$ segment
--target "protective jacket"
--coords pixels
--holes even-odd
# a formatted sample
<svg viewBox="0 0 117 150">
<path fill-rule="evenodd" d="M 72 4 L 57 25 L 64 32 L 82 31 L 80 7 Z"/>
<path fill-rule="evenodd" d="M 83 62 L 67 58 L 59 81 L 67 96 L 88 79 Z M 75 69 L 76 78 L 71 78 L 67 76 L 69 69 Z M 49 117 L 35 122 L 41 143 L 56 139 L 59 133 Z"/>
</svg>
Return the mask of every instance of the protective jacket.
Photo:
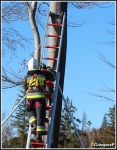
<svg viewBox="0 0 117 150">
<path fill-rule="evenodd" d="M 53 78 L 53 74 L 49 71 L 47 72 L 39 70 L 31 70 L 30 72 L 29 70 L 27 74 L 24 78 L 24 86 L 26 93 L 27 91 L 26 95 L 26 99 L 29 100 L 33 100 L 45 98 L 45 89 L 44 91 L 46 84 L 46 80 L 51 80 Z"/>
</svg>

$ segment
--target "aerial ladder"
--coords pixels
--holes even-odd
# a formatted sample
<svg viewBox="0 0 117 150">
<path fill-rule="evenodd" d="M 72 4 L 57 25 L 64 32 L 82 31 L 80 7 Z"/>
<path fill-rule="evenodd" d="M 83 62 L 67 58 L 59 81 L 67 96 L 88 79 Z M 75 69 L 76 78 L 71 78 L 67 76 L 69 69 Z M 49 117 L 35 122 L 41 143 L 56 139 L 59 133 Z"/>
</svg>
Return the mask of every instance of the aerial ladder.
<svg viewBox="0 0 117 150">
<path fill-rule="evenodd" d="M 45 124 L 48 124 L 48 130 L 44 132 L 43 137 L 43 142 L 36 142 L 32 141 L 32 136 L 33 138 L 36 134 L 36 130 L 32 130 L 30 125 L 29 124 L 29 129 L 27 138 L 26 149 L 35 148 L 51 148 L 52 136 L 54 124 L 54 119 L 55 115 L 56 105 L 57 100 L 58 90 L 60 90 L 60 92 L 67 108 L 71 119 L 75 129 L 76 133 L 77 134 L 81 144 L 84 149 L 84 146 L 81 139 L 75 124 L 73 120 L 73 117 L 71 113 L 70 112 L 68 105 L 67 105 L 64 97 L 62 93 L 62 91 L 59 84 L 60 75 L 59 68 L 61 52 L 63 36 L 64 31 L 65 17 L 65 13 L 60 14 L 56 14 L 52 12 L 48 12 L 47 17 L 45 31 L 43 38 L 42 52 L 41 58 L 42 66 L 45 59 L 46 60 L 52 60 L 56 61 L 56 67 L 55 72 L 56 72 L 55 76 L 55 80 L 53 81 L 46 81 L 46 85 L 49 87 L 53 87 L 53 93 L 47 94 L 46 95 L 46 99 L 52 99 L 52 102 L 50 106 L 48 105 L 46 105 L 46 112 L 49 111 L 50 111 L 50 116 L 47 118 L 45 118 Z M 47 49 L 52 48 L 58 50 L 58 56 L 55 58 L 49 58 L 45 57 L 45 51 L 46 47 Z M 47 38 L 52 38 L 50 37 L 56 38 L 60 38 L 59 46 L 54 46 L 56 45 L 47 46 L 46 43 Z M 60 35 L 54 34 L 49 34 L 48 32 L 49 30 L 50 29 L 48 28 L 52 26 L 59 28 L 61 27 L 61 33 Z M 60 24 L 57 23 L 55 24 L 49 22 L 50 17 L 54 17 L 52 16 L 57 16 L 62 17 L 62 23 Z M 11 112 L 9 115 L 2 124 L 3 125 L 13 113 L 25 99 L 25 96 L 19 103 Z M 49 71 L 45 69 L 44 71 Z"/>
<path fill-rule="evenodd" d="M 21 100 L 18 99 L 22 97 L 20 97 L 23 87 L 21 85 L 20 89 L 19 93 L 18 93 L 15 101 L 10 113 L 6 119 L 5 119 L 1 125 L 2 127 L 4 125 L 5 127 L 5 123 L 6 124 L 8 120 L 12 115 L 15 111 L 25 99 L 25 95 Z"/>
</svg>

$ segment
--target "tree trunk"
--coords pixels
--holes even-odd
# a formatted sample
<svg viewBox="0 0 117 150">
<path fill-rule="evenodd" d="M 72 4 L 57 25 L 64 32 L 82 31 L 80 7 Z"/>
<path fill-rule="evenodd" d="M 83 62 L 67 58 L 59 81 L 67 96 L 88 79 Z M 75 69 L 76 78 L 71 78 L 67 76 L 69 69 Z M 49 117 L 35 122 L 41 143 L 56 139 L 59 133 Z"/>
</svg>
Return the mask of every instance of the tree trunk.
<svg viewBox="0 0 117 150">
<path fill-rule="evenodd" d="M 35 20 L 35 16 L 37 4 L 37 2 L 32 2 L 30 6 L 28 2 L 25 2 L 26 7 L 27 5 L 29 15 L 29 19 L 30 23 L 34 36 L 34 57 L 37 61 L 38 60 L 39 63 L 40 61 L 40 36 Z"/>
<path fill-rule="evenodd" d="M 56 13 L 56 14 L 60 14 L 64 12 L 65 12 L 66 17 L 64 31 L 63 35 L 63 39 L 61 53 L 59 68 L 60 76 L 60 80 L 59 84 L 63 92 L 64 80 L 65 69 L 66 57 L 67 41 L 67 2 L 50 2 L 50 11 Z M 54 123 L 53 133 L 51 147 L 54 148 L 58 148 L 58 139 L 60 123 L 61 116 L 62 102 L 62 97 L 59 91 L 58 92 L 56 108 Z M 61 28 L 57 27 L 51 27 L 50 30 L 50 34 L 56 34 L 60 35 L 61 32 Z M 53 58 L 57 57 L 58 52 L 57 49 L 49 49 L 49 53 L 48 56 Z M 59 41 L 61 41 L 57 38 L 51 38 L 49 42 L 49 45 L 54 45 L 59 46 Z M 63 18 L 57 17 L 52 17 L 53 19 L 49 21 L 53 23 L 60 23 L 61 25 L 62 19 Z M 56 62 L 51 60 L 49 61 L 48 62 L 48 66 L 51 66 L 54 70 L 56 67 Z"/>
</svg>

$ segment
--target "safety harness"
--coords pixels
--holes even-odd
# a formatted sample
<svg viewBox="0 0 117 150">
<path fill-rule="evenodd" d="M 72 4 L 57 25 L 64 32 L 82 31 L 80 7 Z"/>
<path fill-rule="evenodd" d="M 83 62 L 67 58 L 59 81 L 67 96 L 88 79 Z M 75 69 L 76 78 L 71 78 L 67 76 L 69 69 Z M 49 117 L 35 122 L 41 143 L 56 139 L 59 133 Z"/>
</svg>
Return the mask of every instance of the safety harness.
<svg viewBox="0 0 117 150">
<path fill-rule="evenodd" d="M 30 79 L 28 89 L 26 92 L 26 96 L 28 94 L 29 90 L 33 89 L 31 88 L 32 85 L 36 85 L 33 87 L 34 90 L 34 87 L 36 91 L 37 90 L 39 89 L 39 85 L 40 86 L 44 93 L 45 95 L 46 93 L 46 91 L 45 91 L 41 82 L 39 79 L 37 74 L 33 74 L 35 75 L 31 78 L 33 79 Z"/>
</svg>

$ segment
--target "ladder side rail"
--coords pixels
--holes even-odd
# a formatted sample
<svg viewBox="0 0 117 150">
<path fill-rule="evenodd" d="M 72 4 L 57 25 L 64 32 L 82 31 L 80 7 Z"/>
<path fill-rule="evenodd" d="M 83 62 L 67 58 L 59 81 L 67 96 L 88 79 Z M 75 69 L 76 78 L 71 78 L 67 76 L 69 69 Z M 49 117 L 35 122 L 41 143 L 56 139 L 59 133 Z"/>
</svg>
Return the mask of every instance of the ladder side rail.
<svg viewBox="0 0 117 150">
<path fill-rule="evenodd" d="M 29 149 L 30 147 L 31 135 L 31 127 L 29 123 L 29 126 L 28 136 L 27 140 L 26 149 Z"/>
<path fill-rule="evenodd" d="M 11 111 L 14 109 L 16 102 L 17 101 L 19 96 L 22 91 L 22 86 L 18 94 L 17 95 L 15 102 Z"/>
<path fill-rule="evenodd" d="M 42 59 L 43 58 L 44 58 L 45 47 L 46 41 L 46 37 L 48 30 L 48 24 L 49 12 L 48 12 L 46 21 L 45 32 L 43 37 L 43 41 L 42 44 L 43 42 L 42 49 L 41 62 L 42 62 L 42 69 L 43 67 L 43 63 L 44 59 Z"/>
<path fill-rule="evenodd" d="M 58 58 L 56 70 L 57 73 L 56 72 L 55 86 L 55 91 L 53 93 L 53 101 L 52 99 L 53 104 L 51 112 L 51 120 L 48 131 L 47 142 L 47 147 L 50 148 L 51 144 L 53 130 L 54 120 L 55 112 L 56 108 L 56 104 L 58 91 L 59 79 L 57 78 L 60 78 L 60 74 L 58 71 L 60 58 L 61 50 L 62 45 L 61 47 L 62 44 L 63 34 L 65 19 L 65 14 L 64 12 L 62 24 L 61 35 L 60 44 L 59 45 Z M 57 77 L 57 75 L 59 73 L 59 77 Z"/>
<path fill-rule="evenodd" d="M 11 108 L 11 112 L 14 108 L 16 104 L 16 100 L 17 101 L 21 91 L 22 91 L 22 86 L 18 94 L 17 95 L 15 102 L 12 109 Z M 7 124 L 8 119 L 6 122 Z M 5 124 L 4 123 L 4 125 L 5 125 Z"/>
<path fill-rule="evenodd" d="M 61 53 L 61 50 L 63 38 L 64 29 L 65 19 L 65 14 L 64 12 L 62 25 L 61 33 L 61 37 L 59 47 L 58 55 L 58 59 L 56 68 L 56 72 L 60 71 L 59 70 L 59 66 Z"/>
<path fill-rule="evenodd" d="M 42 50 L 42 56 L 41 57 L 42 57 L 42 61 L 41 62 L 42 62 L 42 68 L 43 68 L 44 58 L 45 57 L 45 47 L 46 47 L 47 35 L 48 34 L 48 31 L 49 29 L 48 29 L 48 22 L 49 22 L 50 11 L 47 13 L 47 20 L 46 19 L 45 34 L 44 34 L 44 41 L 43 41 L 43 45 L 42 48 L 43 50 Z M 48 135 L 46 136 L 46 138 L 44 138 L 44 141 L 46 143 L 47 137 Z M 47 65 L 46 66 L 47 66 Z M 46 140 L 45 139 L 46 139 Z M 46 146 L 47 147 L 47 146 Z"/>
<path fill-rule="evenodd" d="M 57 72 L 56 75 L 55 85 L 53 93 L 52 105 L 51 114 L 51 120 L 49 126 L 47 140 L 47 148 L 50 148 L 52 139 L 53 128 L 54 124 L 54 120 L 56 107 L 57 98 L 58 92 L 58 88 L 60 76 L 60 74 L 61 73 Z"/>
<path fill-rule="evenodd" d="M 71 119 L 74 126 L 74 127 L 79 139 L 83 149 L 84 147 L 84 146 L 81 139 L 78 131 L 76 127 L 76 125 L 73 119 L 73 115 L 71 114 L 69 106 L 67 104 L 61 89 L 59 84 L 59 89 L 63 99 L 66 107 L 70 116 L 70 120 Z"/>
<path fill-rule="evenodd" d="M 24 100 L 26 96 L 24 96 L 24 97 L 19 103 L 11 112 L 9 115 L 4 121 L 1 126 L 6 122 L 13 113 L 19 106 Z"/>
</svg>

